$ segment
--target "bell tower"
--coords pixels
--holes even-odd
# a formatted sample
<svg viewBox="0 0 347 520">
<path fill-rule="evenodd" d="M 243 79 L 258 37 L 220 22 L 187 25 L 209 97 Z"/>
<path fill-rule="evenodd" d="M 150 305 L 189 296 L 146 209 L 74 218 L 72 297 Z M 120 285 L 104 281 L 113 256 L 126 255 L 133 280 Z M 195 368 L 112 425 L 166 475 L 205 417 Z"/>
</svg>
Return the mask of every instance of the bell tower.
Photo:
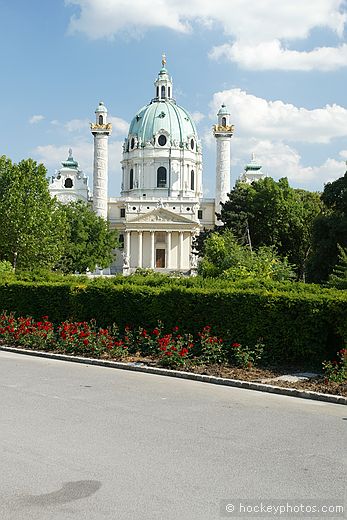
<svg viewBox="0 0 347 520">
<path fill-rule="evenodd" d="M 220 213 L 221 208 L 220 204 L 225 202 L 227 200 L 230 189 L 230 169 L 231 161 L 230 156 L 231 140 L 234 130 L 234 126 L 230 124 L 230 113 L 223 103 L 217 115 L 218 119 L 218 123 L 213 128 L 214 136 L 216 139 L 217 150 L 216 155 L 216 183 L 215 206 L 215 212 Z M 216 219 L 216 225 L 221 225 L 221 222 Z"/>
<path fill-rule="evenodd" d="M 100 102 L 95 111 L 96 117 L 96 122 L 91 124 L 91 132 L 94 137 L 94 154 L 93 177 L 93 208 L 96 214 L 106 220 L 108 211 L 108 138 L 112 130 L 112 124 L 107 122 L 107 110 L 103 102 Z"/>
</svg>

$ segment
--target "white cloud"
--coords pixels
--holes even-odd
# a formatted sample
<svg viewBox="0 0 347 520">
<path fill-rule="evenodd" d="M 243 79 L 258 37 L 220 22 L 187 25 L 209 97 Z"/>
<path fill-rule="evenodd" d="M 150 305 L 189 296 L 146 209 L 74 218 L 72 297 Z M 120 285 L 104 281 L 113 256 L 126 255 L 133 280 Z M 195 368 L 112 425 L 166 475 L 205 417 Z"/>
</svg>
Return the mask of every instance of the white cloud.
<svg viewBox="0 0 347 520">
<path fill-rule="evenodd" d="M 235 133 L 240 136 L 257 136 L 262 138 L 283 139 L 294 141 L 310 143 L 328 143 L 333 139 L 339 137 L 347 137 L 347 109 L 336 104 L 310 110 L 292 105 L 279 100 L 270 101 L 257 97 L 239 89 L 231 89 L 215 93 L 211 105 L 211 118 L 215 120 L 215 116 L 222 102 L 226 104 L 231 114 L 231 121 L 235 126 Z"/>
<path fill-rule="evenodd" d="M 343 107 L 336 105 L 310 110 L 279 101 L 269 101 L 249 94 L 239 89 L 231 89 L 215 93 L 210 104 L 211 108 L 210 119 L 216 122 L 216 116 L 221 104 L 225 103 L 231 114 L 231 123 L 235 124 L 235 131 L 232 140 L 232 180 L 235 181 L 243 171 L 245 164 L 249 162 L 252 153 L 256 153 L 256 158 L 263 166 L 264 172 L 276 179 L 287 177 L 291 185 L 307 189 L 322 191 L 324 184 L 342 176 L 347 168 L 342 159 L 347 159 L 347 150 L 340 151 L 336 158 L 331 157 L 331 149 L 329 145 L 332 139 L 336 138 L 347 137 L 347 110 Z M 312 155 L 312 146 L 318 146 L 320 156 L 322 152 L 322 146 L 326 146 L 326 160 L 321 164 L 313 166 L 307 166 L 301 154 L 296 148 L 296 143 L 300 144 L 300 149 L 305 153 L 305 145 L 309 144 Z M 203 137 L 204 145 L 211 150 L 215 145 L 215 140 L 211 130 L 206 128 Z"/>
<path fill-rule="evenodd" d="M 233 155 L 232 178 L 234 182 L 243 171 L 245 164 L 249 162 L 252 153 L 255 153 L 256 159 L 263 167 L 263 172 L 277 180 L 282 177 L 287 177 L 292 186 L 299 187 L 310 190 L 322 191 L 325 184 L 334 180 L 342 176 L 345 171 L 345 165 L 344 161 L 339 161 L 333 158 L 329 158 L 321 164 L 317 166 L 304 166 L 302 157 L 296 149 L 284 142 L 272 140 L 252 138 L 246 139 L 236 138 L 233 142 Z"/>
<path fill-rule="evenodd" d="M 45 116 L 41 115 L 34 115 L 29 119 L 29 123 L 32 124 L 36 124 L 45 119 Z"/>
<path fill-rule="evenodd" d="M 72 119 L 64 124 L 65 129 L 69 132 L 77 132 L 90 129 L 89 128 L 89 123 L 88 119 Z"/>
<path fill-rule="evenodd" d="M 113 135 L 121 136 L 125 138 L 127 135 L 129 128 L 129 123 L 124 120 L 123 119 L 118 117 L 110 116 L 107 120 L 112 123 L 112 131 Z"/>
<path fill-rule="evenodd" d="M 342 39 L 347 18 L 345 0 L 317 0 L 313 1 L 292 0 L 285 2 L 275 0 L 198 0 L 66 0 L 66 4 L 71 4 L 79 7 L 79 13 L 71 18 L 69 28 L 71 32 L 83 32 L 93 39 L 104 38 L 113 38 L 117 33 L 126 31 L 129 35 L 136 36 L 147 28 L 160 27 L 184 33 L 192 31 L 193 23 L 197 23 L 206 30 L 214 26 L 223 28 L 225 34 L 233 38 L 233 42 L 213 49 L 211 57 L 225 56 L 245 68 L 270 69 L 310 70 L 314 68 L 321 70 L 330 70 L 347 65 L 345 44 L 338 47 L 322 47 L 309 51 L 290 50 L 282 43 L 307 38 L 314 28 L 328 28 Z"/>
<path fill-rule="evenodd" d="M 191 116 L 194 122 L 198 124 L 199 123 L 205 118 L 205 115 L 202 113 L 198 111 L 191 113 Z"/>
<path fill-rule="evenodd" d="M 92 187 L 93 161 L 93 145 L 92 141 L 83 140 L 79 140 L 72 143 L 57 145 L 53 144 L 37 146 L 33 151 L 33 158 L 37 161 L 43 163 L 47 169 L 50 176 L 61 167 L 61 162 L 65 160 L 68 156 L 68 151 L 71 146 L 74 159 L 78 161 L 80 167 L 89 178 L 89 186 Z M 120 163 L 122 156 L 122 142 L 118 141 L 109 141 L 109 196 L 115 196 L 118 194 L 121 182 L 121 170 Z"/>
<path fill-rule="evenodd" d="M 74 158 L 74 159 L 78 161 L 81 167 L 86 173 L 90 173 L 92 171 L 93 157 L 92 158 L 93 150 L 93 146 L 91 142 L 81 141 L 73 144 L 71 143 L 64 144 L 58 146 L 53 144 L 37 146 L 33 151 L 35 160 L 43 163 L 47 169 L 55 171 L 61 167 L 61 162 L 66 160 L 68 156 L 68 151 L 71 146 Z"/>
<path fill-rule="evenodd" d="M 69 132 L 84 132 L 89 133 L 90 125 L 90 120 L 86 119 L 73 119 L 69 121 L 64 124 L 64 128 Z M 112 131 L 113 135 L 121 136 L 125 137 L 128 131 L 129 125 L 126 121 L 121 118 L 114 116 L 109 116 L 108 121 L 112 123 Z"/>
<path fill-rule="evenodd" d="M 347 66 L 347 44 L 344 44 L 339 47 L 322 47 L 309 51 L 301 51 L 284 49 L 279 39 L 267 42 L 263 42 L 256 45 L 250 45 L 239 42 L 232 44 L 226 44 L 213 48 L 209 56 L 213 59 L 217 59 L 226 58 L 230 61 L 237 63 L 245 69 L 254 70 L 269 70 L 273 69 L 282 70 L 295 70 L 306 71 L 315 70 L 328 71 L 337 69 L 341 67 Z"/>
</svg>

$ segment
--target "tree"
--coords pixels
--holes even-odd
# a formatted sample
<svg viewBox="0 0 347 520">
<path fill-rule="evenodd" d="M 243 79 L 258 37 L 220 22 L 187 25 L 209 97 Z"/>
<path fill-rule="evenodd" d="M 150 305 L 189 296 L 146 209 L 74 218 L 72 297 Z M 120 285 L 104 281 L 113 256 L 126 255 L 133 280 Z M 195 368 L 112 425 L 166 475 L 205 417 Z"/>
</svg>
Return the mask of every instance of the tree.
<svg viewBox="0 0 347 520">
<path fill-rule="evenodd" d="M 271 178 L 266 178 L 248 185 L 239 181 L 229 195 L 229 200 L 223 204 L 220 217 L 226 228 L 230 229 L 241 243 L 248 244 L 256 248 L 263 246 L 274 246 L 280 256 L 287 257 L 290 263 L 295 264 L 298 278 L 305 278 L 306 264 L 311 248 L 311 235 L 313 222 L 315 218 L 322 210 L 323 205 L 318 194 L 300 190 L 296 190 L 290 187 L 286 178 L 281 179 L 277 182 Z"/>
<path fill-rule="evenodd" d="M 334 268 L 332 273 L 329 277 L 328 285 L 340 289 L 347 289 L 347 248 L 345 249 L 338 245 L 339 255 L 338 262 Z"/>
<path fill-rule="evenodd" d="M 326 206 L 330 208 L 338 214 L 346 216 L 347 214 L 347 171 L 344 176 L 332 182 L 326 184 L 322 195 L 322 199 Z"/>
<path fill-rule="evenodd" d="M 334 268 L 338 261 L 339 251 L 338 244 L 343 248 L 347 248 L 347 171 L 344 176 L 331 183 L 326 184 L 321 198 L 325 206 L 325 210 L 323 214 L 315 219 L 313 228 L 312 243 L 312 248 L 313 252 L 308 264 L 308 273 L 310 281 L 317 282 L 322 282 L 327 281 Z"/>
<path fill-rule="evenodd" d="M 114 257 L 112 250 L 118 246 L 118 241 L 117 234 L 114 230 L 110 230 L 109 223 L 95 214 L 91 207 L 82 201 L 79 201 L 65 205 L 61 205 L 60 210 L 67 224 L 67 239 L 64 253 L 55 267 L 65 273 L 84 272 L 88 269 L 92 271 L 97 267 L 104 268 L 110 265 Z"/>
<path fill-rule="evenodd" d="M 292 279 L 294 274 L 286 259 L 281 260 L 273 247 L 263 246 L 259 247 L 258 250 L 251 250 L 249 246 L 239 244 L 230 230 L 225 230 L 221 233 L 217 232 L 212 233 L 206 240 L 204 245 L 205 251 L 204 256 L 199 264 L 199 273 L 204 277 L 220 277 L 234 281 L 245 280 L 271 280 L 282 281 Z"/>
<path fill-rule="evenodd" d="M 65 240 L 65 222 L 64 217 L 58 208 L 56 201 L 51 198 L 49 193 L 45 167 L 41 164 L 37 165 L 32 159 L 23 160 L 18 164 L 14 164 L 3 155 L 0 159 L 0 259 L 10 261 L 13 266 L 20 269 L 49 268 L 55 264 L 62 254 Z"/>
</svg>

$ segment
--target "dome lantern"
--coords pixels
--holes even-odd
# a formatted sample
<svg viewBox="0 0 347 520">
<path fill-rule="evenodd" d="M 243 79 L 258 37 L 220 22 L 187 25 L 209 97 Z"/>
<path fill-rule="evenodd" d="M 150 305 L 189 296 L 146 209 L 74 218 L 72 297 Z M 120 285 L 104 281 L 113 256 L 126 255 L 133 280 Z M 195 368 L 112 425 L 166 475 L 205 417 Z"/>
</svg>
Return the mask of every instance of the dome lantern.
<svg viewBox="0 0 347 520">
<path fill-rule="evenodd" d="M 158 77 L 154 83 L 156 88 L 155 93 L 155 100 L 173 100 L 173 88 L 172 79 L 169 74 L 166 68 L 166 56 L 164 53 L 162 56 L 162 67 L 159 72 Z"/>
</svg>

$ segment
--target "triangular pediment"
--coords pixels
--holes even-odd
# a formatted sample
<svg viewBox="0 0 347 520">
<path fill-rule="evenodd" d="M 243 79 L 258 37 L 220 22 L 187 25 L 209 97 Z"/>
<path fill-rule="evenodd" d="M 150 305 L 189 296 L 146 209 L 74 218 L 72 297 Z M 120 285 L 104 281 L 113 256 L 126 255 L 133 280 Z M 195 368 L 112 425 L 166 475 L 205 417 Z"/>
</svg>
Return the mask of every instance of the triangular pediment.
<svg viewBox="0 0 347 520">
<path fill-rule="evenodd" d="M 170 223 L 191 224 L 195 224 L 193 221 L 174 212 L 172 212 L 166 209 L 158 208 L 130 221 L 133 223 L 154 223 L 152 222 L 161 223 Z"/>
</svg>

